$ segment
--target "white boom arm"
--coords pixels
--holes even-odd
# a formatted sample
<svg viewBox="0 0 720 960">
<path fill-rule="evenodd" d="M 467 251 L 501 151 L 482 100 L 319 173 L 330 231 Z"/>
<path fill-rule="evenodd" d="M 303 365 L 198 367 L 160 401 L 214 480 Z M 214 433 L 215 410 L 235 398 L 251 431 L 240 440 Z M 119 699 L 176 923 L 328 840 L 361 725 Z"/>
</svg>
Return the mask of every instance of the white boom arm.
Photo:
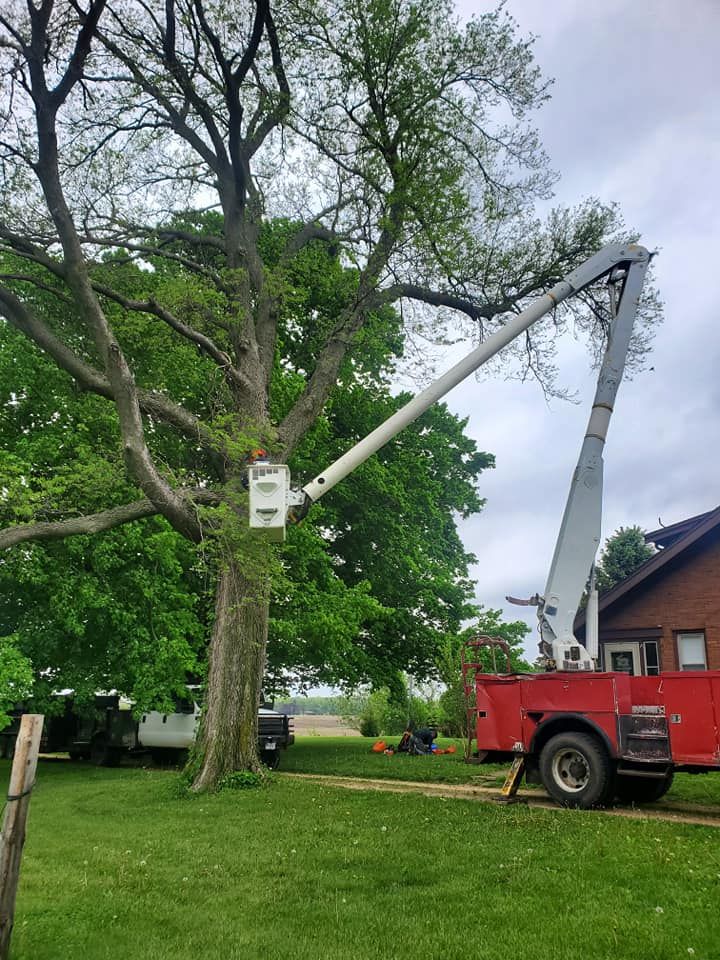
<svg viewBox="0 0 720 960">
<path fill-rule="evenodd" d="M 649 254 L 643 250 L 644 256 L 626 264 L 626 275 L 599 375 L 593 405 L 578 461 L 572 480 L 543 598 L 539 604 L 541 652 L 559 670 L 594 670 L 593 659 L 573 635 L 573 622 L 595 558 L 601 535 L 603 468 L 602 454 L 617 392 L 623 373 L 638 303 L 649 261 Z"/>
<path fill-rule="evenodd" d="M 622 374 L 638 300 L 650 256 L 644 247 L 634 244 L 612 244 L 605 247 L 487 339 L 299 491 L 289 488 L 289 471 L 285 465 L 257 464 L 249 469 L 250 526 L 265 529 L 273 539 L 283 540 L 286 516 L 303 517 L 310 506 L 468 376 L 565 299 L 620 267 L 628 271 L 600 375 L 593 410 L 568 500 L 545 594 L 547 602 L 540 601 L 541 634 L 546 654 L 551 652 L 558 669 L 593 669 L 592 660 L 572 635 L 572 624 L 599 542 L 602 489 L 602 452 L 613 403 Z"/>
</svg>

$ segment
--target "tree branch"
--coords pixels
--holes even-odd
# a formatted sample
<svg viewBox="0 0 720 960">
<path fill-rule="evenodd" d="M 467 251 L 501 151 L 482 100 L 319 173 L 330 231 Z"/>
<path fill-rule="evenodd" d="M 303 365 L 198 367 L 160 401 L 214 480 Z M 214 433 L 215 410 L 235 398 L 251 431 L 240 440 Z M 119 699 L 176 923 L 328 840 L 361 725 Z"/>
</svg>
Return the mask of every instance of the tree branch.
<svg viewBox="0 0 720 960">
<path fill-rule="evenodd" d="M 203 140 L 187 121 L 184 111 L 178 110 L 157 84 L 152 82 L 131 58 L 106 33 L 99 33 L 98 37 L 106 48 L 128 68 L 134 82 L 152 98 L 164 112 L 173 130 L 195 150 L 215 173 L 219 174 L 222 167 L 227 161 L 224 145 L 208 105 L 199 100 L 191 84 L 189 90 L 184 88 L 182 79 L 175 76 L 178 86 L 188 102 L 193 104 L 203 121 L 216 153 Z M 169 0 L 170 10 L 174 30 L 174 14 L 172 0 Z M 127 25 L 119 21 L 121 29 L 127 30 Z M 145 39 L 135 37 L 138 41 Z"/>
<path fill-rule="evenodd" d="M 39 10 L 31 2 L 28 6 L 32 23 L 32 43 L 28 58 L 37 132 L 38 154 L 34 169 L 39 181 L 63 251 L 66 282 L 74 297 L 81 315 L 92 329 L 98 351 L 104 362 L 106 376 L 111 386 L 119 421 L 125 462 L 129 474 L 175 528 L 190 540 L 198 541 L 202 532 L 196 517 L 159 471 L 147 445 L 137 389 L 131 370 L 94 291 L 73 216 L 66 199 L 61 179 L 56 122 L 58 103 L 46 86 L 47 48 L 51 42 L 47 32 L 47 23 L 53 4 L 45 3 Z M 63 95 L 64 100 L 75 85 L 81 81 L 81 73 L 69 68 L 65 75 L 73 81 Z"/>
<path fill-rule="evenodd" d="M 106 5 L 107 0 L 91 0 L 88 11 L 82 11 L 77 3 L 73 2 L 73 6 L 81 17 L 82 26 L 77 36 L 74 50 L 64 74 L 54 89 L 50 91 L 51 102 L 56 110 L 62 105 L 76 83 L 82 79 L 85 63 L 90 52 L 91 44 L 96 34 L 99 19 Z"/>
<path fill-rule="evenodd" d="M 179 320 L 169 311 L 152 299 L 141 301 L 126 298 L 110 287 L 93 282 L 93 287 L 97 292 L 120 305 L 126 310 L 151 314 L 161 320 L 186 339 L 194 343 L 221 368 L 230 385 L 243 390 L 251 389 L 249 380 L 233 365 L 229 356 L 217 346 L 212 339 Z"/>
<path fill-rule="evenodd" d="M 294 236 L 289 239 L 281 258 L 282 263 L 287 263 L 308 244 L 314 240 L 324 240 L 330 243 L 338 243 L 340 239 L 336 233 L 332 230 L 314 221 L 307 223 L 300 228 Z"/>
<path fill-rule="evenodd" d="M 278 436 L 281 444 L 283 460 L 287 459 L 322 408 L 338 378 L 343 362 L 356 335 L 363 325 L 368 314 L 376 304 L 377 283 L 389 260 L 402 224 L 401 212 L 392 203 L 387 211 L 386 223 L 359 279 L 358 289 L 353 302 L 343 313 L 324 346 L 304 390 L 278 428 Z"/>
<path fill-rule="evenodd" d="M 390 303 L 402 298 L 414 299 L 435 306 L 446 306 L 464 313 L 474 321 L 478 322 L 491 319 L 498 314 L 510 309 L 513 301 L 508 300 L 503 302 L 479 305 L 473 301 L 446 291 L 434 290 L 410 283 L 397 283 L 390 287 L 379 290 L 376 295 L 375 304 Z"/>
<path fill-rule="evenodd" d="M 135 502 L 110 508 L 98 513 L 59 521 L 24 524 L 0 530 L 0 551 L 24 542 L 64 539 L 73 536 L 87 534 L 93 534 L 150 516 L 156 515 L 160 512 L 153 502 L 145 498 Z M 201 488 L 194 488 L 175 491 L 183 498 L 195 504 L 218 505 L 221 501 L 220 495 L 213 491 Z"/>
<path fill-rule="evenodd" d="M 12 325 L 51 357 L 59 367 L 68 373 L 85 389 L 113 401 L 115 397 L 109 381 L 102 373 L 81 358 L 64 343 L 9 289 L 0 285 L 0 312 Z M 199 419 L 180 405 L 157 393 L 145 390 L 138 390 L 139 403 L 142 411 L 160 421 L 170 424 L 204 448 L 218 461 L 217 443 Z M 222 477 L 222 465 L 216 461 L 215 465 Z"/>
</svg>

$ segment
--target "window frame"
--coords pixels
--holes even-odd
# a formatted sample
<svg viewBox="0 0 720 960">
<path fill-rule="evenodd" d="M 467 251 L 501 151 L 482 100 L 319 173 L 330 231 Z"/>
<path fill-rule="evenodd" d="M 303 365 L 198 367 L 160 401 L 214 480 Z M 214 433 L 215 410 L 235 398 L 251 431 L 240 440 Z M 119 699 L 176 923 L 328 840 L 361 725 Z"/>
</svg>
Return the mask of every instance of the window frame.
<svg viewBox="0 0 720 960">
<path fill-rule="evenodd" d="M 646 676 L 657 676 L 661 673 L 660 653 L 660 649 L 658 640 L 653 639 L 642 641 L 642 647 L 644 664 L 644 671 Z M 655 664 L 648 664 L 648 650 L 650 647 L 654 648 L 655 654 Z"/>
<path fill-rule="evenodd" d="M 675 646 L 678 666 L 678 670 L 682 672 L 703 671 L 707 671 L 708 667 L 707 644 L 705 630 L 683 630 L 675 632 Z M 690 663 L 685 666 L 683 662 L 684 658 L 681 652 L 682 641 L 687 638 L 701 638 L 704 665 L 700 666 L 694 663 Z"/>
</svg>

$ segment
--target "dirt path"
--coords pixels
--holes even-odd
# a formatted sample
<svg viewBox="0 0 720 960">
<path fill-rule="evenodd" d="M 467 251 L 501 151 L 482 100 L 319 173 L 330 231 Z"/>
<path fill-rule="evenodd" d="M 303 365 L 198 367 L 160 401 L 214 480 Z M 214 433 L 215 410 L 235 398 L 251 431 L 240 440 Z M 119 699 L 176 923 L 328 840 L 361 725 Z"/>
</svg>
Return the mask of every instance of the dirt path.
<svg viewBox="0 0 720 960">
<path fill-rule="evenodd" d="M 311 780 L 330 786 L 347 789 L 399 793 L 417 793 L 425 796 L 473 800 L 483 802 L 495 802 L 499 805 L 508 805 L 508 801 L 502 799 L 497 785 L 484 787 L 480 785 L 427 783 L 412 781 L 341 777 L 316 774 L 284 773 L 283 777 Z M 599 816 L 607 815 L 643 820 L 658 820 L 720 827 L 720 811 L 715 807 L 696 805 L 684 805 L 669 802 L 640 807 L 615 807 L 590 812 Z M 515 800 L 509 803 L 521 803 L 532 807 L 558 811 L 560 807 L 538 791 L 520 790 Z"/>
</svg>

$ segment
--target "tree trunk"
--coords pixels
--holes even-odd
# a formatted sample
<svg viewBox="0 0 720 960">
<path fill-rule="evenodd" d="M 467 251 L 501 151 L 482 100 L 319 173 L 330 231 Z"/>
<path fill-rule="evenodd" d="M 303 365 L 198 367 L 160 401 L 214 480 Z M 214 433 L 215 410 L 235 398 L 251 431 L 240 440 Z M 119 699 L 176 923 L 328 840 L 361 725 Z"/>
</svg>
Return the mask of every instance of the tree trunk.
<svg viewBox="0 0 720 960">
<path fill-rule="evenodd" d="M 264 671 L 268 628 L 268 594 L 256 575 L 249 579 L 242 571 L 237 559 L 231 558 L 224 563 L 219 577 L 216 600 L 215 621 L 209 651 L 207 698 L 199 742 L 202 764 L 192 787 L 197 791 L 215 789 L 225 775 L 237 770 L 261 771 L 257 748 L 259 695 Z"/>
</svg>

